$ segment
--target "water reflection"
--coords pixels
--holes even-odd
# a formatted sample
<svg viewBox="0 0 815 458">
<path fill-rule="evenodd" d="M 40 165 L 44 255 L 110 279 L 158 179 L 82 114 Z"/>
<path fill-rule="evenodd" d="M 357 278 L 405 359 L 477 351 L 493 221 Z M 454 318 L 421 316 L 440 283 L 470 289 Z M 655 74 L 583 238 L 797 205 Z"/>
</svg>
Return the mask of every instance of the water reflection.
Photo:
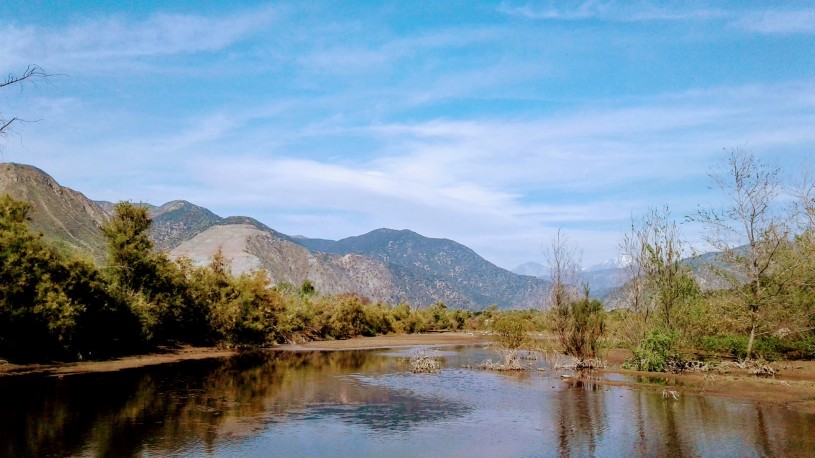
<svg viewBox="0 0 815 458">
<path fill-rule="evenodd" d="M 681 395 L 678 400 L 663 399 L 660 392 L 605 385 L 605 376 L 561 379 L 558 372 L 496 373 L 461 368 L 495 355 L 482 347 L 444 351 L 445 369 L 437 375 L 411 374 L 399 361 L 404 352 L 368 351 L 287 353 L 265 352 L 248 353 L 232 358 L 189 362 L 102 374 L 88 374 L 63 377 L 23 376 L 0 378 L 0 456 L 63 456 L 196 455 L 433 456 L 808 456 L 815 446 L 815 417 L 778 408 L 764 407 L 722 398 Z"/>
<path fill-rule="evenodd" d="M 4 394 L 0 407 L 0 456 L 37 456 L 87 454 L 98 456 L 118 456 L 138 454 L 146 450 L 161 453 L 179 452 L 194 443 L 200 443 L 205 450 L 214 451 L 216 438 L 252 435 L 271 422 L 284 422 L 289 418 L 305 420 L 331 416 L 380 429 L 399 427 L 422 421 L 434 421 L 447 416 L 458 414 L 466 408 L 433 398 L 419 398 L 385 389 L 367 387 L 345 376 L 356 372 L 375 373 L 396 369 L 397 361 L 369 352 L 350 351 L 327 353 L 250 353 L 226 359 L 189 362 L 103 374 L 84 374 L 61 378 L 20 376 L 0 379 L 0 389 Z"/>
</svg>

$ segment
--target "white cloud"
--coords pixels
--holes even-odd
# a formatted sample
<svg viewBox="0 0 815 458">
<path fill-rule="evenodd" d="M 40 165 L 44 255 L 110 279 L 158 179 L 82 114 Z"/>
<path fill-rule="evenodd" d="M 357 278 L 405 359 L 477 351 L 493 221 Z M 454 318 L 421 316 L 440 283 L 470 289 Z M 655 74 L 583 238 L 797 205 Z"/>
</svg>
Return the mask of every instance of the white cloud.
<svg viewBox="0 0 815 458">
<path fill-rule="evenodd" d="M 730 16 L 727 12 L 718 9 L 698 8 L 686 10 L 659 6 L 650 2 L 607 2 L 592 0 L 577 2 L 545 2 L 525 3 L 519 6 L 512 2 L 504 2 L 499 6 L 498 11 L 511 16 L 517 16 L 532 20 L 574 21 L 583 20 L 597 20 L 617 22 L 670 21 L 704 20 L 721 19 Z"/>
<path fill-rule="evenodd" d="M 145 19 L 136 19 L 124 16 L 111 16 L 83 19 L 61 28 L 28 25 L 23 27 L 12 24 L 0 27 L 0 36 L 7 37 L 0 44 L 0 61 L 11 67 L 29 64 L 33 61 L 48 69 L 70 69 L 73 73 L 82 72 L 88 65 L 91 71 L 100 69 L 109 61 L 120 61 L 130 66 L 139 64 L 136 59 L 141 58 L 219 51 L 227 48 L 270 24 L 276 17 L 274 10 L 267 8 L 221 17 L 209 17 L 187 14 L 155 14 Z"/>
<path fill-rule="evenodd" d="M 734 21 L 734 25 L 747 30 L 764 34 L 811 34 L 815 33 L 815 9 L 804 9 L 802 10 L 774 11 L 764 11 L 747 13 Z"/>
</svg>

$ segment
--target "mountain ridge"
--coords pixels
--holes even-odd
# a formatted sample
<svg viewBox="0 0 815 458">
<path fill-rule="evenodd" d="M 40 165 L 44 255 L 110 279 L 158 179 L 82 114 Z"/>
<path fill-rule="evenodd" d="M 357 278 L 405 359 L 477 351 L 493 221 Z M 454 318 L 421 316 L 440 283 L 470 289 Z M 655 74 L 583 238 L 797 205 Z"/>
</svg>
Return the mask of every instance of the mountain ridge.
<svg viewBox="0 0 815 458">
<path fill-rule="evenodd" d="M 485 260 L 469 248 L 452 240 L 428 238 L 412 231 L 381 228 L 359 236 L 348 237 L 339 241 L 294 237 L 278 232 L 253 218 L 245 216 L 221 217 L 205 208 L 183 200 L 174 200 L 159 206 L 145 204 L 153 220 L 150 235 L 157 249 L 175 257 L 188 256 L 197 264 L 205 264 L 218 249 L 225 250 L 236 274 L 260 268 L 267 270 L 274 283 L 286 282 L 297 284 L 306 279 L 310 280 L 324 293 L 356 292 L 371 298 L 392 303 L 405 302 L 422 307 L 441 301 L 451 307 L 481 309 L 495 303 L 503 308 L 521 308 L 542 307 L 550 285 L 545 280 L 516 275 Z M 17 199 L 32 201 L 32 229 L 43 232 L 51 242 L 70 245 L 74 251 L 89 253 L 100 266 L 105 260 L 105 241 L 100 228 L 109 218 L 114 204 L 104 201 L 92 201 L 80 193 L 60 185 L 42 170 L 21 164 L 0 164 L 0 192 L 7 192 Z"/>
</svg>

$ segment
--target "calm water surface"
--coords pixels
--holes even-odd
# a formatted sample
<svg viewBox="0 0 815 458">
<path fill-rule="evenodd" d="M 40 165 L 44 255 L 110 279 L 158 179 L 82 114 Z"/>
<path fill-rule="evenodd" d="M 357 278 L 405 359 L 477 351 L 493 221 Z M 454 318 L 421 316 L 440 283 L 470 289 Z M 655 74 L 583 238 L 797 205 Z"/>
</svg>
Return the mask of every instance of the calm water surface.
<svg viewBox="0 0 815 458">
<path fill-rule="evenodd" d="M 660 392 L 560 379 L 561 373 L 550 369 L 519 374 L 496 373 L 463 368 L 496 355 L 485 348 L 470 347 L 440 350 L 446 368 L 434 375 L 410 373 L 403 359 L 416 350 L 395 350 L 293 353 L 268 351 L 250 353 L 231 358 L 186 362 L 110 373 L 66 376 L 16 376 L 0 378 L 0 455 L 9 456 L 477 456 L 815 456 L 815 416 L 728 399 L 681 394 L 678 400 L 664 400 Z"/>
</svg>

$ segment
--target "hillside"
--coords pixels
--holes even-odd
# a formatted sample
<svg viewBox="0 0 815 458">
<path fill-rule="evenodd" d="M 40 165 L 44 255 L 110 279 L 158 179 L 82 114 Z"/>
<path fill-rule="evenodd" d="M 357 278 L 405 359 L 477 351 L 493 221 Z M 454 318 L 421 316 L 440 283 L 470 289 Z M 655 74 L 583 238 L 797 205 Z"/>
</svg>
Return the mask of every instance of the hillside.
<svg viewBox="0 0 815 458">
<path fill-rule="evenodd" d="M 182 200 L 175 200 L 156 207 L 145 203 L 154 222 L 150 234 L 157 249 L 167 252 L 173 257 L 185 256 L 200 264 L 207 263 L 219 247 L 223 250 L 237 274 L 258 269 L 267 270 L 275 283 L 287 282 L 297 285 L 308 278 L 323 293 L 355 292 L 373 299 L 394 303 L 405 302 L 422 307 L 441 301 L 451 307 L 482 309 L 492 304 L 505 308 L 511 307 L 526 308 L 542 306 L 548 290 L 548 282 L 532 277 L 513 274 L 490 263 L 465 246 L 450 240 L 428 238 L 407 230 L 379 229 L 364 235 L 336 241 L 293 237 L 280 233 L 252 218 L 244 216 L 221 217 L 207 209 Z M 43 233 L 51 242 L 90 256 L 100 265 L 105 259 L 105 243 L 100 227 L 110 216 L 114 204 L 103 201 L 94 202 L 77 192 L 61 186 L 43 171 L 33 167 L 15 164 L 1 164 L 0 169 L 0 191 L 32 203 L 32 228 Z"/>
<path fill-rule="evenodd" d="M 408 230 L 377 229 L 366 234 L 337 241 L 315 240 L 304 238 L 294 240 L 309 249 L 338 254 L 360 254 L 380 261 L 387 265 L 405 288 L 423 289 L 430 290 L 433 284 L 438 284 L 440 291 L 434 296 L 446 303 L 474 307 L 496 304 L 505 307 L 512 306 L 521 308 L 540 307 L 548 290 L 548 282 L 542 279 L 514 274 L 490 263 L 465 246 L 450 240 L 425 237 Z M 451 296 L 444 294 L 442 290 L 446 290 Z M 418 290 L 413 294 L 422 294 Z"/>
<path fill-rule="evenodd" d="M 48 174 L 33 166 L 11 163 L 1 163 L 0 168 L 0 194 L 9 194 L 15 199 L 27 201 L 33 206 L 30 215 L 32 229 L 42 233 L 46 240 L 75 252 L 90 256 L 97 262 L 102 262 L 105 257 L 105 241 L 100 227 L 108 218 L 107 214 L 97 205 L 82 194 L 59 184 Z"/>
</svg>

